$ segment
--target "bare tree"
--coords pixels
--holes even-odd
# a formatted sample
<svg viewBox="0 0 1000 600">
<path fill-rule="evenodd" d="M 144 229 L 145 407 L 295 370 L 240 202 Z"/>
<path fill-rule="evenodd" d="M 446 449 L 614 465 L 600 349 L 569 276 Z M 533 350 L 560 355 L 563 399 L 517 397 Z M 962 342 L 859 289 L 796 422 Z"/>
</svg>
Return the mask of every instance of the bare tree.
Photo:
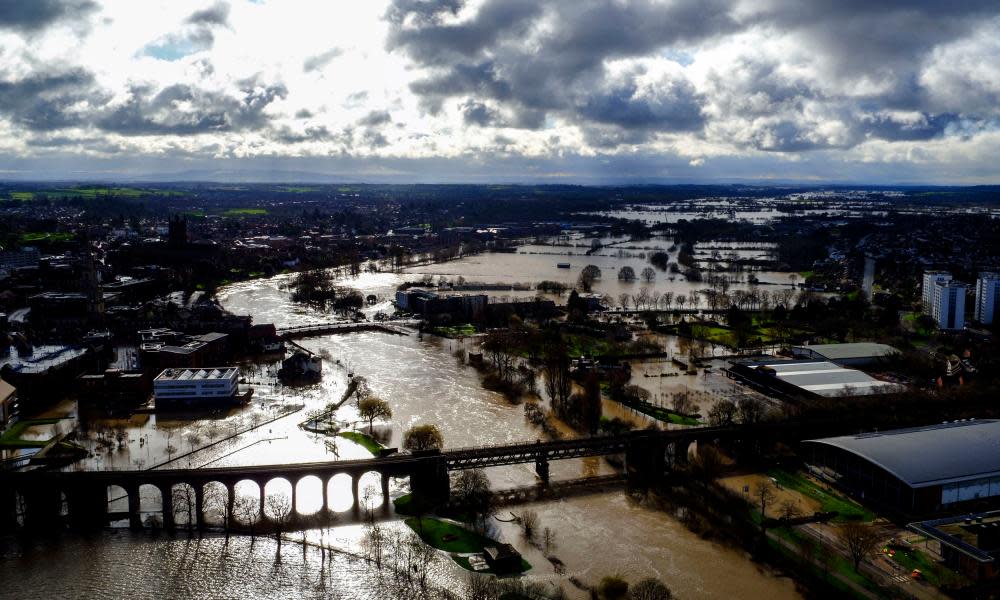
<svg viewBox="0 0 1000 600">
<path fill-rule="evenodd" d="M 652 283 L 656 278 L 656 274 L 655 270 L 651 267 L 645 267 L 641 272 L 641 276 L 643 280 L 647 283 Z"/>
<path fill-rule="evenodd" d="M 670 310 L 673 305 L 674 299 L 674 293 L 668 291 L 661 296 L 660 300 L 665 310 Z"/>
<path fill-rule="evenodd" d="M 279 560 L 282 543 L 283 533 L 292 516 L 293 508 L 290 500 L 288 496 L 284 494 L 273 494 L 267 497 L 266 502 L 270 518 L 274 526 L 275 536 L 277 543 L 276 553 Z"/>
<path fill-rule="evenodd" d="M 797 502 L 790 499 L 786 499 L 779 504 L 779 513 L 784 520 L 791 520 L 801 515 L 802 512 Z"/>
<path fill-rule="evenodd" d="M 762 399 L 752 396 L 746 396 L 739 399 L 737 403 L 737 416 L 740 423 L 744 425 L 752 425 L 763 421 L 766 414 L 767 407 Z"/>
<path fill-rule="evenodd" d="M 536 511 L 529 509 L 525 509 L 520 516 L 520 523 L 522 531 L 525 537 L 529 542 L 534 541 L 539 525 L 539 518 Z"/>
<path fill-rule="evenodd" d="M 196 522 L 196 502 L 194 488 L 187 484 L 181 484 L 173 487 L 172 492 L 172 499 L 174 518 L 176 523 L 178 514 L 184 516 L 187 529 L 191 530 Z"/>
<path fill-rule="evenodd" d="M 240 520 L 249 526 L 252 543 L 255 538 L 255 529 L 261 518 L 261 509 L 258 498 L 247 496 L 238 496 L 234 504 L 234 511 Z"/>
<path fill-rule="evenodd" d="M 630 295 L 627 293 L 620 293 L 618 296 L 618 303 L 622 311 L 624 311 L 628 309 L 630 299 Z"/>
<path fill-rule="evenodd" d="M 875 550 L 880 540 L 880 537 L 874 527 L 857 522 L 848 522 L 841 526 L 838 532 L 839 538 L 847 548 L 856 572 L 860 570 L 860 563 Z"/>
<path fill-rule="evenodd" d="M 761 525 L 762 531 L 765 527 L 763 522 L 767 519 L 766 513 L 767 507 L 774 502 L 776 498 L 775 489 L 773 483 L 768 480 L 764 480 L 755 485 L 753 492 L 753 497 L 756 503 L 759 507 L 761 518 Z"/>
<path fill-rule="evenodd" d="M 629 589 L 629 596 L 630 600 L 671 600 L 673 596 L 672 592 L 666 585 L 656 578 L 645 578 Z"/>
<path fill-rule="evenodd" d="M 228 500 L 228 493 L 226 487 L 218 482 L 210 482 L 204 486 L 204 509 L 206 513 L 211 513 L 218 514 L 221 518 L 226 540 L 228 541 L 230 534 L 232 515 L 230 512 L 230 504 Z"/>
<path fill-rule="evenodd" d="M 482 469 L 462 470 L 453 480 L 451 486 L 451 503 L 470 514 L 478 528 L 485 530 L 486 520 L 496 511 L 496 501 L 495 496 L 491 489 L 490 482 Z"/>
<path fill-rule="evenodd" d="M 736 420 L 737 410 L 737 404 L 728 399 L 721 399 L 708 411 L 708 416 L 709 424 L 713 426 L 730 426 L 734 424 Z"/>
</svg>

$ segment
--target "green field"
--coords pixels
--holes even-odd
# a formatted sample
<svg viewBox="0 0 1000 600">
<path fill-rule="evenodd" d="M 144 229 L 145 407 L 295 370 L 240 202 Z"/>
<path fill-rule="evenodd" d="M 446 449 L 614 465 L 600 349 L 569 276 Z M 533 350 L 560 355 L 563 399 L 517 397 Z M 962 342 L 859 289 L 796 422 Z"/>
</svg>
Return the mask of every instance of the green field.
<svg viewBox="0 0 1000 600">
<path fill-rule="evenodd" d="M 377 456 L 384 447 L 377 441 L 369 435 L 355 431 L 345 431 L 337 434 L 338 436 L 358 444 L 362 446 L 369 451 L 372 455 Z"/>
<path fill-rule="evenodd" d="M 775 479 L 778 485 L 784 488 L 793 490 L 820 503 L 822 512 L 831 512 L 836 511 L 838 515 L 833 522 L 840 522 L 854 520 L 866 522 L 872 522 L 875 518 L 875 514 L 848 498 L 836 492 L 825 489 L 808 477 L 798 472 L 794 473 L 779 469 L 772 469 L 767 471 L 767 475 Z"/>
<path fill-rule="evenodd" d="M 613 355 L 620 352 L 621 346 L 610 340 L 579 334 L 565 334 L 564 338 L 566 342 L 568 355 L 572 357 L 602 355 Z"/>
<path fill-rule="evenodd" d="M 853 564 L 841 555 L 834 552 L 829 552 L 829 575 L 837 574 L 873 593 L 878 597 L 884 597 L 883 591 L 874 583 L 863 575 L 854 571 Z M 836 578 L 824 573 L 818 565 L 812 564 L 808 566 L 813 575 L 840 591 L 838 598 L 864 598 L 855 591 Z M 797 554 L 775 540 L 769 538 L 767 542 L 769 547 L 794 562 L 800 562 L 802 558 L 801 554 Z M 786 528 L 777 528 L 770 531 L 782 538 L 800 546 L 804 537 L 794 529 Z"/>
<path fill-rule="evenodd" d="M 455 338 L 475 335 L 478 331 L 474 325 L 468 324 L 462 325 L 455 325 L 443 327 L 435 327 L 432 331 L 434 334 L 442 337 Z"/>
<path fill-rule="evenodd" d="M 268 214 L 267 210 L 263 208 L 236 208 L 227 210 L 222 214 L 229 217 L 250 216 L 259 216 Z"/>
<path fill-rule="evenodd" d="M 20 239 L 21 243 L 56 242 L 61 242 L 73 240 L 76 236 L 72 233 L 64 232 L 27 232 L 20 235 Z"/>
<path fill-rule="evenodd" d="M 317 187 L 304 186 L 283 186 L 277 189 L 281 191 L 292 193 L 304 193 L 317 192 L 321 189 Z"/>
<path fill-rule="evenodd" d="M 39 425 L 49 425 L 57 423 L 61 420 L 57 418 L 45 419 L 23 420 L 17 422 L 0 436 L 0 448 L 41 448 L 48 444 L 49 440 L 24 440 L 20 437 L 26 429 L 32 426 Z"/>
<path fill-rule="evenodd" d="M 453 523 L 433 518 L 411 518 L 405 520 L 406 525 L 418 535 L 425 543 L 439 550 L 451 553 L 459 553 L 463 554 L 482 553 L 487 546 L 496 546 L 499 542 Z M 472 570 L 467 557 L 453 555 L 452 559 L 466 570 Z M 520 572 L 524 572 L 530 569 L 532 565 L 522 558 Z M 479 572 L 492 573 L 491 569 Z"/>
<path fill-rule="evenodd" d="M 101 197 L 112 197 L 135 198 L 146 196 L 179 196 L 184 194 L 178 191 L 154 189 L 144 189 L 128 187 L 78 186 L 67 188 L 60 188 L 42 189 L 34 191 L 15 191 L 9 192 L 9 197 L 14 200 L 25 201 L 32 200 L 39 197 L 95 199 Z"/>
</svg>

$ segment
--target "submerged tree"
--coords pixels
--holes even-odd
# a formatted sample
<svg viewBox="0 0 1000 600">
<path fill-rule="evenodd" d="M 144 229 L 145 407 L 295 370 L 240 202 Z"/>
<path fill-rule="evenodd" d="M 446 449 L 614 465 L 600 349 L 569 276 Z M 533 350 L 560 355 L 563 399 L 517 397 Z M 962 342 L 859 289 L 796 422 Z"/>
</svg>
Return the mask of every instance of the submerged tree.
<svg viewBox="0 0 1000 600">
<path fill-rule="evenodd" d="M 403 439 L 403 447 L 408 450 L 413 451 L 417 451 L 439 449 L 443 447 L 443 436 L 437 426 L 430 424 L 420 424 L 412 427 L 405 432 Z"/>
<path fill-rule="evenodd" d="M 379 419 L 387 419 L 392 417 L 393 412 L 388 402 L 374 395 L 370 395 L 359 402 L 359 416 L 363 419 L 369 422 L 369 433 L 372 433 L 374 420 Z"/>
</svg>

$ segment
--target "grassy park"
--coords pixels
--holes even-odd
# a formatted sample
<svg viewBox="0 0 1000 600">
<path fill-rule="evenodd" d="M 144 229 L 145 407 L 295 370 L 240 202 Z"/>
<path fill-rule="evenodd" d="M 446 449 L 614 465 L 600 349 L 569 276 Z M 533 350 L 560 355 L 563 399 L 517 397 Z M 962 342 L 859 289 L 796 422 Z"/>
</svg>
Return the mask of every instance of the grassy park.
<svg viewBox="0 0 1000 600">
<path fill-rule="evenodd" d="M 827 489 L 803 474 L 779 469 L 772 469 L 767 471 L 767 475 L 775 480 L 779 486 L 796 492 L 819 503 L 821 512 L 836 512 L 839 514 L 833 521 L 838 522 L 857 520 L 855 521 L 871 522 L 876 518 L 874 513 L 835 491 Z"/>
<path fill-rule="evenodd" d="M 380 452 L 384 447 L 376 440 L 367 434 L 355 431 L 343 431 L 336 434 L 340 437 L 361 445 L 366 449 L 374 456 L 378 456 Z"/>
<path fill-rule="evenodd" d="M 412 517 L 405 520 L 406 525 L 412 530 L 427 544 L 439 550 L 455 554 L 465 554 L 482 553 L 486 547 L 498 545 L 497 541 L 479 534 L 458 524 L 434 518 L 425 518 Z M 455 561 L 466 570 L 472 570 L 467 557 L 459 556 L 451 556 Z M 532 566 L 522 558 L 521 572 L 527 571 Z M 491 573 L 488 569 L 482 572 Z"/>
</svg>

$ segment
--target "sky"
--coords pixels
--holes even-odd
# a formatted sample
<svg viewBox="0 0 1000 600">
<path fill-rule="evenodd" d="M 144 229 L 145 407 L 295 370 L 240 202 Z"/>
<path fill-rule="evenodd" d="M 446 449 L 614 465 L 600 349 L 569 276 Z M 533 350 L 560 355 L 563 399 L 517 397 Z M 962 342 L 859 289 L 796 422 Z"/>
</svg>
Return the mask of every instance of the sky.
<svg viewBox="0 0 1000 600">
<path fill-rule="evenodd" d="M 134 0 L 0 0 L 0 179 L 163 179 L 316 180 L 424 182 L 616 183 L 769 182 L 904 184 L 1000 184 L 1000 2 L 972 0 L 451 0 L 220 0 L 213 2 Z"/>
</svg>

